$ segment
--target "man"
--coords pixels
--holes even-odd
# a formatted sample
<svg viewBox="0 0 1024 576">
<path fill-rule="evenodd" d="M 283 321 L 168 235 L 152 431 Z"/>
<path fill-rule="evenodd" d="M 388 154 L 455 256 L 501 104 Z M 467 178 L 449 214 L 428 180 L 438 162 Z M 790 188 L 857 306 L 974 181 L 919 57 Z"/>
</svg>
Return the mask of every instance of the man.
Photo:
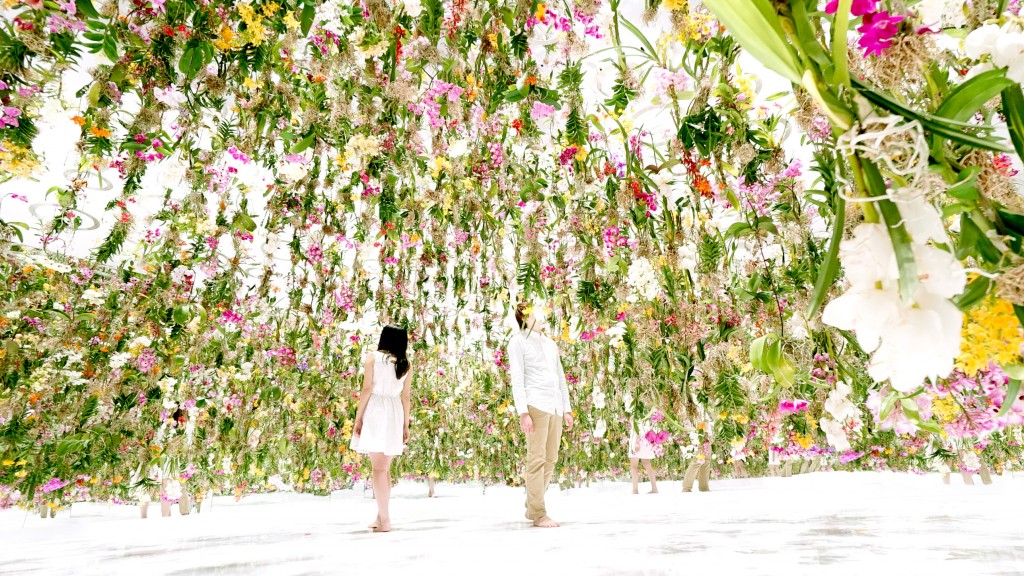
<svg viewBox="0 0 1024 576">
<path fill-rule="evenodd" d="M 573 425 L 568 390 L 557 347 L 551 339 L 540 333 L 540 326 L 535 314 L 522 302 L 516 306 L 515 315 L 520 331 L 512 336 L 508 347 L 513 397 L 516 409 L 520 416 L 520 426 L 527 438 L 526 486 L 526 515 L 536 527 L 559 527 L 558 523 L 548 517 L 544 501 L 544 494 L 552 478 L 560 444 L 563 422 L 567 430 L 571 430 Z"/>
</svg>

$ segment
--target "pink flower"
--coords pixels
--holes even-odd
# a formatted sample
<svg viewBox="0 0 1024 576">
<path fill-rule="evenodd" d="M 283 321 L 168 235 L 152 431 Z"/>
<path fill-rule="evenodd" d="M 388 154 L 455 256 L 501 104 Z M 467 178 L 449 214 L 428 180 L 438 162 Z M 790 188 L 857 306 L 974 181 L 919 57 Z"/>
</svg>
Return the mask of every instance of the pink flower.
<svg viewBox="0 0 1024 576">
<path fill-rule="evenodd" d="M 853 0 L 851 10 L 851 14 L 854 16 L 861 16 L 875 11 L 877 3 L 877 0 Z M 838 0 L 831 0 L 826 6 L 825 10 L 827 14 L 834 15 L 838 9 Z"/>
<path fill-rule="evenodd" d="M 533 109 L 531 111 L 531 117 L 536 121 L 538 121 L 548 117 L 554 114 L 555 110 L 554 106 L 548 105 L 538 101 L 534 103 Z"/>
<path fill-rule="evenodd" d="M 864 15 L 863 24 L 857 29 L 862 35 L 858 43 L 865 51 L 865 56 L 872 54 L 879 56 L 892 45 L 892 39 L 899 31 L 898 23 L 904 20 L 905 16 L 894 16 L 885 10 L 877 13 Z"/>
</svg>

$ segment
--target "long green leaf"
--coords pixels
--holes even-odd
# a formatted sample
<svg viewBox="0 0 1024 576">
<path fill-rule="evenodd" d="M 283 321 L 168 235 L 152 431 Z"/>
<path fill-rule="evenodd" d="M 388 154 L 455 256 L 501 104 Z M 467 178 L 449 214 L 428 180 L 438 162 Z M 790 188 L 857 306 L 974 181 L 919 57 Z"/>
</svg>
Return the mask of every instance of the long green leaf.
<svg viewBox="0 0 1024 576">
<path fill-rule="evenodd" d="M 791 48 L 786 40 L 777 16 L 767 0 L 706 0 L 704 3 L 739 43 L 767 67 L 795 83 L 801 83 L 802 73 Z"/>
<path fill-rule="evenodd" d="M 897 261 L 900 275 L 899 282 L 901 296 L 904 301 L 910 301 L 917 288 L 918 276 L 912 248 L 912 241 L 904 226 L 902 217 L 897 207 L 891 200 L 883 199 L 876 202 L 885 222 Z M 869 194 L 874 197 L 883 197 L 886 193 L 885 183 L 876 165 L 871 160 L 861 159 L 861 164 Z"/>
<path fill-rule="evenodd" d="M 849 88 L 850 84 L 847 49 L 848 43 L 848 31 L 851 9 L 853 0 L 840 0 L 834 19 L 834 32 L 832 41 L 833 73 L 833 82 Z"/>
<path fill-rule="evenodd" d="M 650 55 L 650 59 L 657 63 L 660 67 L 661 64 L 657 52 L 654 47 L 640 30 L 633 24 L 620 15 L 619 22 L 621 23 L 641 42 Z"/>
<path fill-rule="evenodd" d="M 1005 77 L 1005 70 L 999 69 L 985 72 L 975 76 L 952 91 L 943 102 L 935 111 L 935 116 L 942 118 L 961 122 L 965 122 L 969 119 L 988 102 L 1014 83 Z M 941 140 L 933 137 L 932 150 L 932 155 L 938 158 L 941 152 Z"/>
<path fill-rule="evenodd" d="M 1021 388 L 1022 381 L 1020 379 L 1012 378 L 1009 381 L 1004 401 L 997 415 L 997 417 L 1003 416 L 1008 413 L 1015 402 L 1016 402 L 1018 394 Z"/>
<path fill-rule="evenodd" d="M 1024 94 L 1019 84 L 1013 84 L 1002 91 L 1002 101 L 1003 113 L 1006 118 L 1010 136 L 1019 157 L 1024 159 Z"/>
<path fill-rule="evenodd" d="M 838 252 L 843 235 L 845 218 L 845 201 L 841 195 L 837 197 L 835 216 L 832 223 L 833 228 L 829 246 L 824 262 L 819 269 L 808 313 L 808 318 L 813 317 L 820 307 L 828 290 L 831 286 L 839 269 Z"/>
</svg>

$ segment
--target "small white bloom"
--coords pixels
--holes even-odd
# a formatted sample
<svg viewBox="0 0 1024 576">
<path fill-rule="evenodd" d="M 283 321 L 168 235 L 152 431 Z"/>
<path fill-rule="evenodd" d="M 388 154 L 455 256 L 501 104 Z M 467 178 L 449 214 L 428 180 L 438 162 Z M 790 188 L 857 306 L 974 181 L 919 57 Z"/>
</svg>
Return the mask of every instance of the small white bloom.
<svg viewBox="0 0 1024 576">
<path fill-rule="evenodd" d="M 601 418 L 596 422 L 593 434 L 594 438 L 603 438 L 607 430 L 607 424 L 605 419 Z"/>
<path fill-rule="evenodd" d="M 175 85 L 170 85 L 163 89 L 154 89 L 154 97 L 160 102 L 171 108 L 175 108 L 185 103 L 187 99 L 184 94 L 181 93 Z"/>
<path fill-rule="evenodd" d="M 987 54 L 991 54 L 994 50 L 1001 34 L 999 26 L 992 24 L 988 24 L 974 30 L 964 39 L 964 52 L 969 58 L 978 59 Z"/>
</svg>

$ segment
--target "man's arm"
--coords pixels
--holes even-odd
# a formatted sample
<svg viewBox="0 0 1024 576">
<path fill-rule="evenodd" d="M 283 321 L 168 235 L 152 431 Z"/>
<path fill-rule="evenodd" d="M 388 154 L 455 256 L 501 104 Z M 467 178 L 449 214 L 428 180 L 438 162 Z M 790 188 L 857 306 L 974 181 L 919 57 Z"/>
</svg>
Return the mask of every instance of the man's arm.
<svg viewBox="0 0 1024 576">
<path fill-rule="evenodd" d="M 557 361 L 556 371 L 558 375 L 559 385 L 563 411 L 568 414 L 572 412 L 568 389 L 563 366 L 556 345 L 556 363 Z"/>
<path fill-rule="evenodd" d="M 525 361 L 523 349 L 518 335 L 514 335 L 510 340 L 508 346 L 509 363 L 512 388 L 513 399 L 516 411 L 519 415 L 528 414 L 528 408 L 526 395 L 525 374 Z"/>
</svg>

